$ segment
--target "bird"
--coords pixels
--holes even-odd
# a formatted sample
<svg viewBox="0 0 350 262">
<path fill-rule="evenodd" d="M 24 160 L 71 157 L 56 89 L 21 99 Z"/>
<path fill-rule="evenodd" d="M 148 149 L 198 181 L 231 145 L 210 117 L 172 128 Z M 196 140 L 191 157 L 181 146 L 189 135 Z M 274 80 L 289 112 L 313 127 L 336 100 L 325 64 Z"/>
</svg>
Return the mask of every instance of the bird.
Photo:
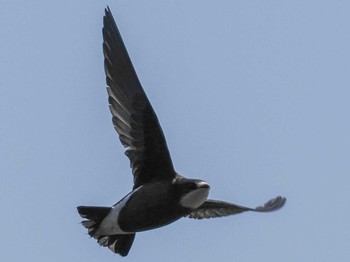
<svg viewBox="0 0 350 262">
<path fill-rule="evenodd" d="M 268 212 L 280 209 L 286 203 L 286 198 L 279 196 L 272 199 L 257 208 L 250 208 L 223 201 L 208 199 L 210 185 L 204 180 L 186 178 L 175 171 L 164 135 L 155 112 L 138 78 L 110 9 L 107 5 L 103 21 L 103 43 L 104 65 L 107 87 L 109 107 L 112 115 L 112 121 L 121 143 L 125 148 L 125 154 L 129 159 L 133 177 L 133 186 L 132 191 L 111 207 L 99 206 L 78 206 L 77 209 L 80 216 L 84 219 L 81 223 L 87 230 L 89 235 L 97 241 L 99 245 L 107 247 L 113 252 L 123 256 L 127 256 L 134 241 L 136 233 L 165 226 L 181 218 L 186 217 L 196 219 L 203 219 L 228 216 L 248 211 L 261 212 Z"/>
</svg>

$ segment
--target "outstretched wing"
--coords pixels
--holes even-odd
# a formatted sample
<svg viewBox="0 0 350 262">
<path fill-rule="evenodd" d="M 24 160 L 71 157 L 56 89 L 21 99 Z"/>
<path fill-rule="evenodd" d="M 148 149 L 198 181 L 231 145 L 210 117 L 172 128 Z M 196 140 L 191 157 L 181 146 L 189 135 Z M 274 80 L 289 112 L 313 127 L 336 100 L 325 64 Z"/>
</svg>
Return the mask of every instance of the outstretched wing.
<svg viewBox="0 0 350 262">
<path fill-rule="evenodd" d="M 122 144 L 126 149 L 125 153 L 129 159 L 134 179 L 134 188 L 150 181 L 172 178 L 176 175 L 173 166 L 163 133 L 155 113 L 143 89 L 137 76 L 111 12 L 108 7 L 105 11 L 103 33 L 103 43 L 104 59 L 107 87 L 109 96 L 110 110 L 113 116 L 113 123 Z"/>
<path fill-rule="evenodd" d="M 222 201 L 212 200 L 208 200 L 204 202 L 201 206 L 190 213 L 188 217 L 198 219 L 210 218 L 226 216 L 232 215 L 240 213 L 247 211 L 262 212 L 269 212 L 277 210 L 283 206 L 286 202 L 286 198 L 279 196 L 270 200 L 263 205 L 256 208 L 251 208 L 245 207 Z"/>
</svg>

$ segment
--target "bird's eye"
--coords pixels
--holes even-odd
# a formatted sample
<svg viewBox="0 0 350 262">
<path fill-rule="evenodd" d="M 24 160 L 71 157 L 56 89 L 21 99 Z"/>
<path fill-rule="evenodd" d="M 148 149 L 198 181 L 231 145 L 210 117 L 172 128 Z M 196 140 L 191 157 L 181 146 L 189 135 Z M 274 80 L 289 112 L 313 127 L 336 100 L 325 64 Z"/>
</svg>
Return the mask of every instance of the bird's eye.
<svg viewBox="0 0 350 262">
<path fill-rule="evenodd" d="M 196 188 L 196 184 L 194 183 L 189 183 L 187 186 L 188 189 L 191 190 L 195 189 Z"/>
</svg>

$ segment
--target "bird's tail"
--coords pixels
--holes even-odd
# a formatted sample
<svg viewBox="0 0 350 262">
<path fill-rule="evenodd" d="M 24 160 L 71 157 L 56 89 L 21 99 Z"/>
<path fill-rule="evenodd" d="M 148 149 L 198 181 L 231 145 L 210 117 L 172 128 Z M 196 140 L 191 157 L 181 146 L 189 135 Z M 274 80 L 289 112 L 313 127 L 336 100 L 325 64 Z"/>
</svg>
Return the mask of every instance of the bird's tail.
<svg viewBox="0 0 350 262">
<path fill-rule="evenodd" d="M 88 234 L 92 237 L 94 237 L 99 225 L 109 212 L 110 212 L 111 208 L 110 207 L 106 207 L 86 206 L 81 206 L 77 207 L 79 213 L 82 218 L 87 219 L 87 220 L 82 221 L 82 225 L 86 228 L 88 229 Z"/>
<path fill-rule="evenodd" d="M 100 235 L 96 233 L 100 224 L 110 211 L 112 209 L 109 207 L 83 206 L 77 207 L 79 213 L 82 218 L 86 219 L 81 222 L 84 227 L 88 229 L 88 233 L 91 237 L 96 238 L 99 245 L 108 247 L 112 252 L 120 254 L 122 256 L 126 256 L 128 253 L 133 243 L 136 234 L 128 234 L 106 235 Z"/>
</svg>

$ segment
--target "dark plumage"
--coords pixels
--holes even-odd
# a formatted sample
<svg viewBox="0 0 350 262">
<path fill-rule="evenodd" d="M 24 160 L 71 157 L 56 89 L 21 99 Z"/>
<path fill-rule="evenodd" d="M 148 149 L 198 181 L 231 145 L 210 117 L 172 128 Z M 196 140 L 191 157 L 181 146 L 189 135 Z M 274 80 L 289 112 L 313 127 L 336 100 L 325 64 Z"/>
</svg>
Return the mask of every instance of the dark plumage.
<svg viewBox="0 0 350 262">
<path fill-rule="evenodd" d="M 184 217 L 199 219 L 226 216 L 236 214 L 247 211 L 266 212 L 277 210 L 283 206 L 286 199 L 279 196 L 254 209 L 216 200 L 207 200 L 210 186 L 207 182 L 196 179 L 188 179 L 178 174 L 174 169 L 164 136 L 156 115 L 139 81 L 110 10 L 108 7 L 105 11 L 103 33 L 103 49 L 107 88 L 113 123 L 122 144 L 126 149 L 125 153 L 129 159 L 134 179 L 133 190 L 116 204 L 112 207 L 78 206 L 78 212 L 85 220 L 81 223 L 87 229 L 90 236 L 96 239 L 98 243 L 123 256 L 127 256 L 135 237 L 135 233 L 160 227 L 166 225 Z"/>
</svg>

